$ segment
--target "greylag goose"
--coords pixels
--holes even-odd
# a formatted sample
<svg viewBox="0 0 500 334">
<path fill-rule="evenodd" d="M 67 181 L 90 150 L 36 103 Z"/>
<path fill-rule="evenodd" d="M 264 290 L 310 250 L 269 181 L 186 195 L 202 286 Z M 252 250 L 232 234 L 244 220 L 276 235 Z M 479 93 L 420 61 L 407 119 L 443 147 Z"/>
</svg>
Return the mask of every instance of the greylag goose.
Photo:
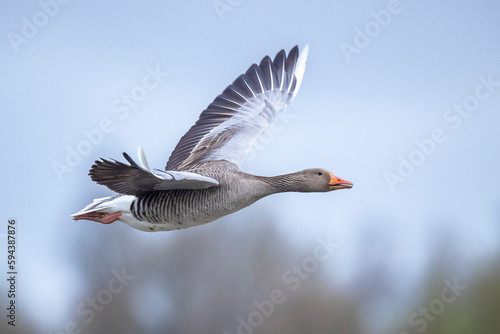
<svg viewBox="0 0 500 334">
<path fill-rule="evenodd" d="M 302 82 L 308 50 L 308 45 L 300 52 L 296 45 L 287 56 L 284 50 L 280 51 L 273 60 L 267 55 L 258 65 L 254 64 L 222 92 L 201 114 L 198 120 L 180 140 L 171 155 L 164 170 L 150 169 L 142 148 L 138 150 L 139 165 L 127 153 L 123 154 L 128 163 L 102 159 L 95 161 L 89 173 L 92 180 L 118 193 L 114 196 L 96 199 L 91 204 L 72 216 L 74 220 L 84 219 L 106 224 L 119 220 L 134 228 L 144 231 L 164 231 L 180 229 L 204 224 L 242 209 L 266 196 L 282 192 L 325 192 L 353 187 L 353 183 L 335 176 L 326 169 L 318 168 L 306 169 L 298 172 L 272 177 L 257 176 L 239 170 L 252 145 L 269 126 L 280 112 L 294 99 Z"/>
</svg>

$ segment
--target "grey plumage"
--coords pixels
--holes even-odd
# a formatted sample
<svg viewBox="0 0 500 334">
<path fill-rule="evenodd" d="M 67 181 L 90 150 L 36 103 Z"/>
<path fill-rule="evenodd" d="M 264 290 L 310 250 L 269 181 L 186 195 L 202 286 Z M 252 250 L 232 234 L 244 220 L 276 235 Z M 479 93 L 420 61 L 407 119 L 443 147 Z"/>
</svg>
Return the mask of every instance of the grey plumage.
<svg viewBox="0 0 500 334">
<path fill-rule="evenodd" d="M 221 168 L 211 168 L 204 172 L 217 180 L 221 183 L 216 187 L 196 190 L 182 189 L 149 192 L 138 197 L 131 205 L 131 212 L 137 219 L 147 221 L 155 224 L 155 229 L 162 230 L 178 229 L 207 223 L 248 206 L 261 198 L 274 192 L 273 188 L 257 177 L 227 166 L 220 166 Z M 220 167 L 216 164 L 210 167 Z"/>
<path fill-rule="evenodd" d="M 139 148 L 139 165 L 128 154 L 122 153 L 129 164 L 102 159 L 95 162 L 89 173 L 92 180 L 122 194 L 111 198 L 98 199 L 73 216 L 75 220 L 88 219 L 106 224 L 119 220 L 144 231 L 172 230 L 203 224 L 239 210 L 268 195 L 287 191 L 310 192 L 323 192 L 352 187 L 352 183 L 341 179 L 324 169 L 309 169 L 294 173 L 271 177 L 251 175 L 239 169 L 252 145 L 274 120 L 277 114 L 293 100 L 301 84 L 307 56 L 307 46 L 300 55 L 297 45 L 287 55 L 282 49 L 273 60 L 267 56 L 263 58 L 259 65 L 253 64 L 218 96 L 201 114 L 198 120 L 181 139 L 173 151 L 164 170 L 150 170 L 144 152 Z"/>
</svg>

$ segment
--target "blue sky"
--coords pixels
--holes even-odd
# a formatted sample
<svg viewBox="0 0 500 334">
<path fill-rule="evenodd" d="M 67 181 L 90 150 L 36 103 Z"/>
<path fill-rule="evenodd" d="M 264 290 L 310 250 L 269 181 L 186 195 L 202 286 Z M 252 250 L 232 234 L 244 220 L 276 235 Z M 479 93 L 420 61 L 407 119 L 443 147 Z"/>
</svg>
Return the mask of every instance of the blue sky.
<svg viewBox="0 0 500 334">
<path fill-rule="evenodd" d="M 500 121 L 500 46 L 500 3 L 489 1 L 314 1 L 226 1 L 170 2 L 72 1 L 62 5 L 54 0 L 2 2 L 0 13 L 2 72 L 0 83 L 3 92 L 2 153 L 2 220 L 13 217 L 19 220 L 20 257 L 23 267 L 26 296 L 20 303 L 47 326 L 62 319 L 68 298 L 45 282 L 30 283 L 30 275 L 40 270 L 61 283 L 76 274 L 67 268 L 67 253 L 71 248 L 64 236 L 76 227 L 68 217 L 96 198 L 109 195 L 110 191 L 91 182 L 86 172 L 98 157 L 119 159 L 123 150 L 134 156 L 138 145 L 144 146 L 151 167 L 162 168 L 179 139 L 196 120 L 200 112 L 241 73 L 264 56 L 309 44 L 310 50 L 304 80 L 296 98 L 290 106 L 283 124 L 244 166 L 244 171 L 264 175 L 275 175 L 313 167 L 323 167 L 356 184 L 353 190 L 322 194 L 284 194 L 267 198 L 227 219 L 270 213 L 279 223 L 281 232 L 301 247 L 312 243 L 318 235 L 331 234 L 344 246 L 343 272 L 331 278 L 347 284 L 361 263 L 353 261 L 361 235 L 383 235 L 393 247 L 394 254 L 388 255 L 394 266 L 407 273 L 408 282 L 416 281 L 429 260 L 429 243 L 436 234 L 448 234 L 452 243 L 458 245 L 464 269 L 498 250 L 500 183 L 499 125 Z M 52 314 L 38 312 L 36 300 L 44 296 L 33 292 L 30 284 L 53 295 Z M 401 163 L 413 159 L 413 169 L 391 188 L 387 181 L 387 172 L 397 176 Z M 134 106 L 127 108 L 122 96 L 134 94 L 138 97 Z M 144 78 L 152 72 L 162 73 L 144 89 Z M 67 161 L 69 150 L 86 152 L 78 158 Z M 348 55 L 344 52 L 346 44 L 358 51 Z M 55 166 L 67 166 L 63 174 L 55 172 Z M 416 143 L 428 143 L 428 154 Z M 92 235 L 79 225 L 85 239 Z"/>
</svg>

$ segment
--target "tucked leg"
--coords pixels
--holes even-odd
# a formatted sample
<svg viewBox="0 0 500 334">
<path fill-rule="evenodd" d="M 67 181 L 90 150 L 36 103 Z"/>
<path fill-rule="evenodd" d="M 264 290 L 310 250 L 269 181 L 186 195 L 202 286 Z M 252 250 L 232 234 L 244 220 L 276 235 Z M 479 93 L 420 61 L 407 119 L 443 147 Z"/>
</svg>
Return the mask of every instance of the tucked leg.
<svg viewBox="0 0 500 334">
<path fill-rule="evenodd" d="M 88 220 L 98 222 L 104 224 L 109 224 L 114 222 L 119 219 L 119 218 L 122 214 L 122 212 L 121 211 L 113 213 L 95 212 L 84 213 L 84 214 L 74 216 L 73 219 L 76 220 Z"/>
</svg>

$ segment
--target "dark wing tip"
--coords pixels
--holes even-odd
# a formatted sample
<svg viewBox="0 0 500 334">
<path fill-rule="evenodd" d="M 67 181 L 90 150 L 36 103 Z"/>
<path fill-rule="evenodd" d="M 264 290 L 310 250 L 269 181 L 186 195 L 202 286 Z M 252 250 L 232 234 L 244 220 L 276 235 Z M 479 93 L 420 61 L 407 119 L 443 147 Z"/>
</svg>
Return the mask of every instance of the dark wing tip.
<svg viewBox="0 0 500 334">
<path fill-rule="evenodd" d="M 290 50 L 290 51 L 287 58 L 286 59 L 286 65 L 285 65 L 287 72 L 293 73 L 294 72 L 297 61 L 299 54 L 299 49 L 297 45 Z"/>
<path fill-rule="evenodd" d="M 126 195 L 137 195 L 142 193 L 142 189 L 136 184 L 138 178 L 140 179 L 145 172 L 143 170 L 139 169 L 133 165 L 130 165 L 113 159 L 111 160 L 101 159 L 96 161 L 90 168 L 89 173 L 91 180 L 99 184 L 107 187 L 111 190 Z M 126 158 L 130 159 L 127 154 Z"/>
<path fill-rule="evenodd" d="M 126 152 L 122 152 L 122 153 L 124 157 L 130 164 L 130 166 L 137 168 L 141 168 Z"/>
<path fill-rule="evenodd" d="M 91 177 L 92 181 L 93 181 L 98 183 L 104 179 L 108 179 L 111 173 L 109 172 L 111 171 L 123 164 L 117 161 L 112 161 L 101 158 L 100 160 L 96 160 L 94 164 L 91 167 L 88 174 Z"/>
<path fill-rule="evenodd" d="M 286 53 L 284 49 L 281 49 L 276 55 L 274 61 L 274 65 L 279 67 L 283 63 L 286 58 Z"/>
</svg>

